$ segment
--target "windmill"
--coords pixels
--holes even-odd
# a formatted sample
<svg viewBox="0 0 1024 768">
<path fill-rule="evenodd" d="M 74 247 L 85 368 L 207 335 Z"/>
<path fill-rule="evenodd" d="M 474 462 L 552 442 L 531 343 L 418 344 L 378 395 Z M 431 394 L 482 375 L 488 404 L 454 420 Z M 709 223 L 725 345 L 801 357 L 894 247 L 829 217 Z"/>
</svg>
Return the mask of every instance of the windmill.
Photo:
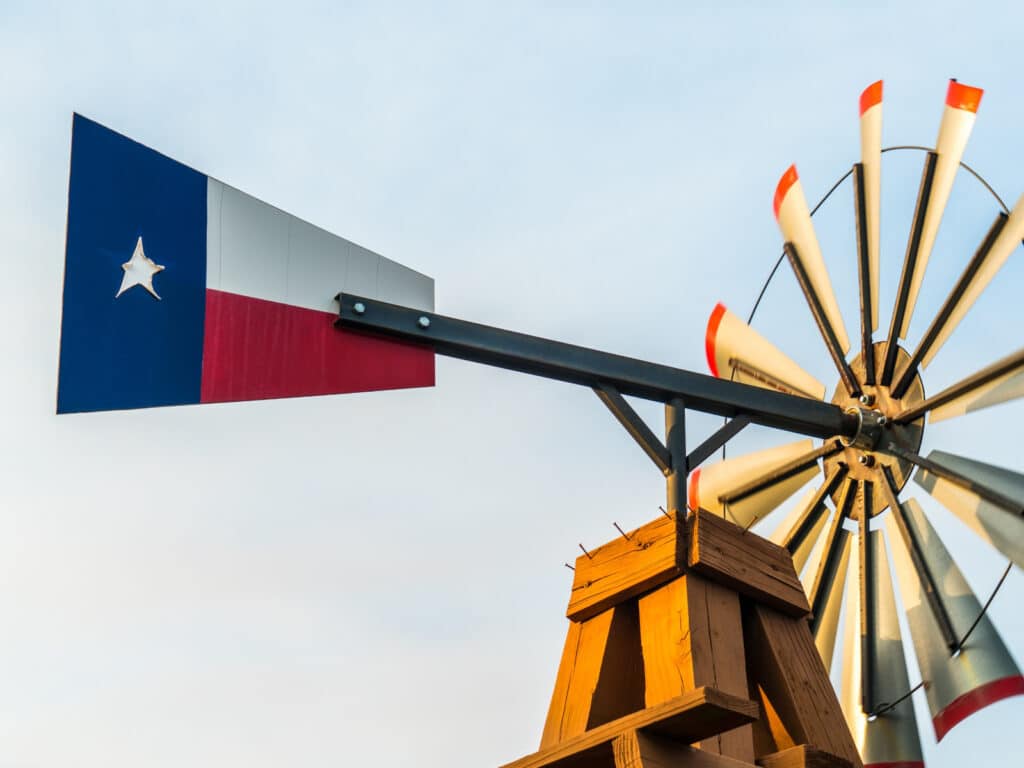
<svg viewBox="0 0 1024 768">
<path fill-rule="evenodd" d="M 845 609 L 841 696 L 844 712 L 866 765 L 922 765 L 922 754 L 911 694 L 923 685 L 937 740 L 965 718 L 993 702 L 1024 692 L 1024 679 L 985 610 L 912 492 L 926 491 L 1011 562 L 1024 568 L 1024 475 L 940 450 L 919 455 L 927 426 L 1024 396 L 1024 349 L 999 360 L 936 393 L 926 395 L 925 371 L 1024 237 L 1024 197 L 1009 211 L 998 197 L 995 219 L 921 338 L 911 338 L 910 323 L 943 216 L 981 100 L 982 90 L 950 81 L 935 149 L 925 149 L 923 172 L 888 332 L 876 340 L 879 324 L 879 227 L 881 206 L 882 130 L 882 81 L 870 85 L 860 97 L 861 159 L 848 174 L 853 184 L 860 300 L 859 349 L 852 349 L 795 166 L 788 169 L 778 184 L 773 205 L 789 262 L 839 377 L 830 400 L 849 413 L 881 424 L 881 438 L 874 444 L 845 439 L 806 440 L 724 460 L 690 475 L 689 506 L 714 511 L 747 528 L 787 500 L 812 479 L 816 481 L 770 536 L 791 553 L 807 591 L 816 646 L 827 669 L 833 664 L 842 603 Z M 712 313 L 706 333 L 707 360 L 713 375 L 816 400 L 827 399 L 826 387 L 744 321 L 719 304 Z M 907 617 L 911 643 L 902 639 L 890 562 Z M 911 686 L 904 654 L 909 646 L 916 656 L 923 683 Z"/>
<path fill-rule="evenodd" d="M 919 504 L 905 495 L 911 477 L 1019 567 L 1024 565 L 1024 475 L 940 451 L 919 455 L 928 422 L 958 416 L 1024 395 L 1024 350 L 927 397 L 921 375 L 1024 235 L 1024 197 L 1011 212 L 1003 208 L 920 342 L 907 339 L 911 316 L 982 93 L 951 81 L 936 149 L 926 151 L 925 166 L 888 337 L 877 342 L 882 88 L 877 82 L 861 98 L 862 158 L 849 173 L 854 185 L 861 313 L 860 353 L 851 357 L 851 346 L 795 166 L 784 173 L 773 203 L 787 257 L 839 377 L 833 393 L 745 322 L 719 304 L 705 334 L 711 376 L 436 314 L 432 279 L 312 225 L 81 117 L 74 122 L 57 410 L 66 413 L 345 393 L 433 385 L 436 353 L 590 388 L 652 461 L 667 483 L 664 516 L 576 560 L 566 647 L 540 750 L 514 766 L 764 765 L 921 765 L 921 752 L 889 564 L 892 556 L 937 737 L 986 704 L 1024 691 L 1024 678 Z M 801 435 L 797 442 L 707 465 L 706 461 L 751 423 Z M 823 477 L 767 540 L 745 533 L 822 472 Z M 852 741 L 825 670 L 833 660 L 844 601 L 847 620 L 842 695 Z M 727 424 L 687 450 L 686 410 L 725 416 Z M 625 397 L 661 402 L 666 410 L 664 440 L 641 419 Z"/>
</svg>

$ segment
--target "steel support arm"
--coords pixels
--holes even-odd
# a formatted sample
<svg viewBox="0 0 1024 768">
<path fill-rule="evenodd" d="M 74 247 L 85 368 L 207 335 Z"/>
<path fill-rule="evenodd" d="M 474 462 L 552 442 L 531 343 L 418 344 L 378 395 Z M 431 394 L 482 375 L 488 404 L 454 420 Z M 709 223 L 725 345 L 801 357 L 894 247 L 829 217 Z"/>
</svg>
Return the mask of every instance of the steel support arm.
<svg viewBox="0 0 1024 768">
<path fill-rule="evenodd" d="M 491 327 L 347 294 L 339 294 L 338 326 L 422 344 L 433 349 L 435 353 L 594 388 L 606 383 L 625 395 L 666 403 L 681 399 L 687 408 L 728 417 L 745 414 L 755 423 L 817 438 L 854 437 L 858 428 L 857 418 L 846 414 L 836 405 L 729 381 L 681 369 Z"/>
</svg>

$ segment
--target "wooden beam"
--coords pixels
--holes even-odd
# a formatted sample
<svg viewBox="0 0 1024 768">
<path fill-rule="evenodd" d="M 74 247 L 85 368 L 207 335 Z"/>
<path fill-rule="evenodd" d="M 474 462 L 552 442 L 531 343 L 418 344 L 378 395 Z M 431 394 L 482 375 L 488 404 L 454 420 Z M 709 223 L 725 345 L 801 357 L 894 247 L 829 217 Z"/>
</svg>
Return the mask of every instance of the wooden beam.
<svg viewBox="0 0 1024 768">
<path fill-rule="evenodd" d="M 748 688 L 745 664 L 736 662 L 745 658 L 739 597 L 735 592 L 693 574 L 680 577 L 638 599 L 645 680 L 645 705 L 653 706 L 701 686 L 711 686 L 736 696 L 747 696 Z M 750 725 L 712 737 L 700 744 L 702 749 L 752 762 L 755 756 Z"/>
<path fill-rule="evenodd" d="M 685 561 L 685 533 L 677 531 L 677 519 L 673 516 L 663 516 L 627 534 L 630 538 L 620 537 L 577 558 L 567 615 L 572 621 L 583 621 L 613 606 L 666 582 L 682 572 L 682 566 Z M 683 528 L 681 520 L 678 527 Z"/>
<path fill-rule="evenodd" d="M 593 695 L 597 686 L 613 616 L 613 609 L 609 609 L 587 621 L 570 623 L 540 745 L 542 750 L 565 739 L 583 733 L 587 727 Z"/>
<path fill-rule="evenodd" d="M 766 605 L 771 606 L 791 616 L 806 616 L 810 610 L 804 590 L 793 565 L 791 556 L 785 549 L 722 518 L 704 510 L 699 510 L 691 516 L 688 556 L 688 565 L 693 571 Z"/>
<path fill-rule="evenodd" d="M 852 768 L 852 764 L 847 760 L 805 744 L 796 746 L 773 754 L 763 756 L 757 760 L 757 764 L 765 768 Z"/>
<path fill-rule="evenodd" d="M 748 673 L 754 682 L 760 686 L 776 711 L 786 731 L 799 743 L 810 744 L 847 760 L 856 768 L 862 768 L 861 760 L 845 721 L 833 687 L 819 655 L 806 621 L 786 616 L 767 607 L 755 604 L 749 606 L 744 618 L 748 656 Z"/>
<path fill-rule="evenodd" d="M 627 731 L 613 740 L 612 747 L 615 768 L 753 768 L 753 764 L 708 752 L 692 746 L 641 731 Z"/>
<path fill-rule="evenodd" d="M 508 764 L 503 768 L 576 768 L 580 766 L 614 765 L 612 742 L 619 736 L 629 731 L 641 729 L 648 733 L 690 744 L 750 722 L 757 717 L 758 707 L 754 702 L 707 687 L 703 687 L 661 704 L 615 720 Z"/>
</svg>

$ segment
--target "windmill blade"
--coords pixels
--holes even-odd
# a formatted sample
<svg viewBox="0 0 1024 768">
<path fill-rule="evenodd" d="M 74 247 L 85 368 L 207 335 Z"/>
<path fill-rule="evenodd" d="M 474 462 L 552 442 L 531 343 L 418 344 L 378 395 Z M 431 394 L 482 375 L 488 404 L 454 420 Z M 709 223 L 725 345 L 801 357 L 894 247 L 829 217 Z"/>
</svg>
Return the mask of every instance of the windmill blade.
<svg viewBox="0 0 1024 768">
<path fill-rule="evenodd" d="M 803 570 L 828 520 L 828 509 L 825 502 L 849 470 L 843 463 L 837 463 L 821 486 L 808 491 L 771 535 L 770 540 L 788 550 L 793 559 L 795 569 L 799 575 Z"/>
<path fill-rule="evenodd" d="M 983 92 L 982 89 L 964 85 L 952 79 L 948 87 L 945 105 L 935 149 L 936 155 L 934 173 L 927 198 L 924 202 L 925 209 L 915 256 L 910 273 L 903 276 L 909 281 L 904 311 L 898 334 L 900 338 L 906 338 L 916 301 L 950 193 L 972 129 Z"/>
<path fill-rule="evenodd" d="M 906 768 L 924 768 L 923 757 L 912 698 L 906 695 L 910 686 L 885 543 L 881 530 L 867 533 L 866 546 L 861 544 L 861 556 L 851 562 L 851 582 L 860 584 L 860 589 L 848 588 L 844 627 L 844 661 L 842 673 L 841 704 L 866 768 L 897 765 Z M 865 691 L 870 691 L 870 698 L 865 700 Z"/>
<path fill-rule="evenodd" d="M 828 508 L 822 503 L 816 502 L 825 486 L 809 489 L 781 523 L 768 538 L 779 546 L 785 547 L 787 541 L 796 528 L 800 527 L 801 521 L 806 520 L 804 527 L 805 531 L 800 541 L 791 552 L 794 568 L 798 576 L 802 573 L 812 552 L 819 541 L 828 521 Z"/>
<path fill-rule="evenodd" d="M 817 380 L 760 334 L 719 302 L 711 313 L 706 332 L 706 354 L 710 371 L 717 377 L 787 393 L 820 400 L 825 398 L 826 386 Z"/>
<path fill-rule="evenodd" d="M 950 729 L 974 713 L 995 702 L 1014 695 L 1024 694 L 1024 679 L 987 615 L 982 615 L 981 605 L 916 501 L 911 499 L 885 519 L 889 537 L 893 544 L 897 576 L 918 663 L 923 679 L 937 740 L 941 740 Z M 963 638 L 973 625 L 969 639 L 957 654 L 958 641 L 951 647 L 929 606 L 928 585 L 912 556 L 904 534 L 896 522 L 900 516 L 920 548 L 928 572 L 942 575 L 941 581 L 933 582 L 957 638 Z"/>
<path fill-rule="evenodd" d="M 696 470 L 689 477 L 688 504 L 691 509 L 703 509 L 726 518 L 745 528 L 766 516 L 818 473 L 818 459 L 833 447 L 813 449 L 811 440 L 807 439 L 740 456 L 730 458 Z"/>
<path fill-rule="evenodd" d="M 1007 356 L 897 415 L 894 420 L 902 424 L 910 423 L 929 412 L 932 423 L 979 410 L 1024 396 L 1024 348 Z"/>
<path fill-rule="evenodd" d="M 878 318 L 879 254 L 880 223 L 880 191 L 883 81 L 879 80 L 866 88 L 859 97 L 862 181 L 858 186 L 862 191 L 863 205 L 858 204 L 858 217 L 863 223 L 866 257 L 866 295 L 862 296 L 862 311 L 870 333 L 878 329 Z"/>
<path fill-rule="evenodd" d="M 918 366 L 927 366 L 958 325 L 975 301 L 1024 237 L 1024 195 L 1009 216 L 1001 211 L 929 327 L 920 343 L 892 388 L 892 397 L 901 398 L 916 376 Z"/>
<path fill-rule="evenodd" d="M 858 482 L 848 478 L 842 488 L 817 568 L 809 602 L 811 606 L 810 626 L 818 650 L 826 669 L 831 669 L 843 593 L 845 585 L 851 545 L 849 532 L 844 527 L 856 498 Z"/>
<path fill-rule="evenodd" d="M 792 244 L 805 271 L 813 294 L 821 306 L 825 317 L 843 356 L 849 351 L 849 340 L 815 232 L 806 200 L 795 165 L 787 170 L 778 183 L 774 198 L 774 213 L 785 242 Z"/>
<path fill-rule="evenodd" d="M 962 277 L 946 302 L 950 307 L 948 317 L 943 318 L 941 312 L 935 323 L 943 320 L 936 334 L 935 340 L 922 358 L 921 365 L 926 368 L 976 301 L 1024 238 L 1024 195 L 1021 195 L 1008 217 L 1002 213 L 997 220 L 1006 220 L 987 252 L 977 254 L 977 267 L 972 262 Z"/>
<path fill-rule="evenodd" d="M 1019 567 L 1024 569 L 1024 517 L 992 502 L 973 490 L 964 487 L 925 469 L 919 469 L 915 475 L 914 481 L 983 538 Z M 1024 508 L 1024 475 L 1005 469 L 940 451 L 933 451 L 928 455 L 928 460 L 961 476 L 974 479 L 976 483 L 994 490 Z"/>
</svg>

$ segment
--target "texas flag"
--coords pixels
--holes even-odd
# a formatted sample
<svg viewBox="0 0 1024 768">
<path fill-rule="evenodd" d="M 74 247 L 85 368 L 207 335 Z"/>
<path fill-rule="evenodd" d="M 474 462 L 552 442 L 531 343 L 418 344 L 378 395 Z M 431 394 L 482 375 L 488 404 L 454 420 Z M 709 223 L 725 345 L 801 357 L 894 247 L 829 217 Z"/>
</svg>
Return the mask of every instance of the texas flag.
<svg viewBox="0 0 1024 768">
<path fill-rule="evenodd" d="M 57 413 L 303 396 L 425 386 L 434 384 L 434 356 L 431 349 L 334 328 L 339 291 L 429 311 L 433 309 L 433 279 L 298 219 L 76 114 L 73 129 Z"/>
</svg>

